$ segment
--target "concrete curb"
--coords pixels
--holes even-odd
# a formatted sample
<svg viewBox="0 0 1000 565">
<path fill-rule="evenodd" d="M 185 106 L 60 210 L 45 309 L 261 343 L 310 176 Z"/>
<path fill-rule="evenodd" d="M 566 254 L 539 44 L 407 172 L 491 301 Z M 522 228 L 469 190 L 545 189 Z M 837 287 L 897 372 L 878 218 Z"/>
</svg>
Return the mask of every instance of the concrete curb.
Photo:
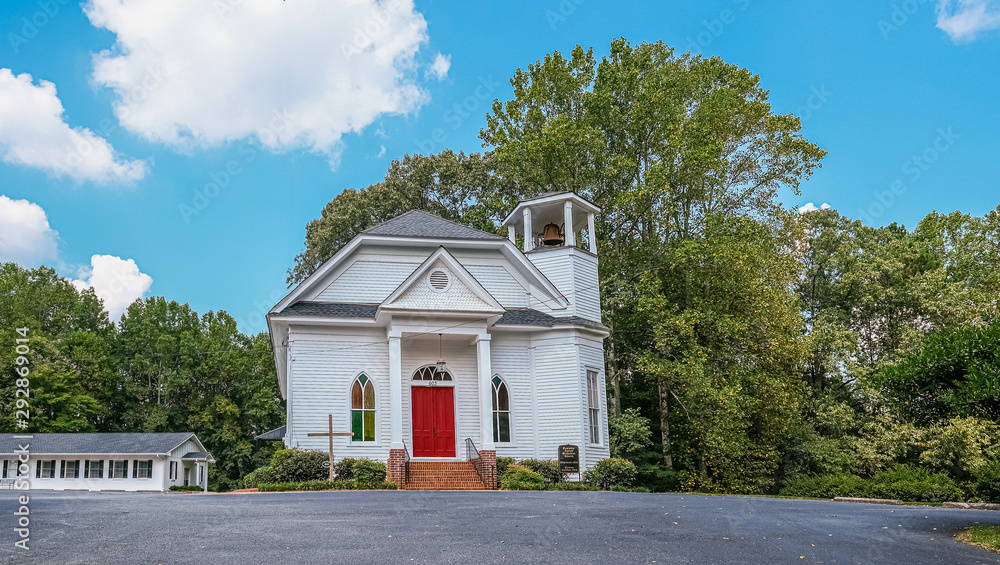
<svg viewBox="0 0 1000 565">
<path fill-rule="evenodd" d="M 1000 510 L 1000 504 L 994 503 L 975 503 L 953 502 L 945 502 L 941 505 L 944 508 L 977 509 L 978 510 Z"/>
<path fill-rule="evenodd" d="M 859 503 L 893 505 L 901 505 L 905 504 L 901 500 L 889 499 L 858 498 L 845 497 L 835 497 L 832 501 L 839 502 Z"/>
</svg>

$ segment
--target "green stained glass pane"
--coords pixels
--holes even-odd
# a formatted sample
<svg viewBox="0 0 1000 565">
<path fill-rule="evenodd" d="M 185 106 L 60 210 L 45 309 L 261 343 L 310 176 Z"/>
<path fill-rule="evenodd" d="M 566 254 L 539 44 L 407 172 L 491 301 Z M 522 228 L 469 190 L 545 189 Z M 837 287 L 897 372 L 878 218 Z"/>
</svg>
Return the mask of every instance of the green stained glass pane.
<svg viewBox="0 0 1000 565">
<path fill-rule="evenodd" d="M 352 409 L 361 409 L 363 406 L 363 395 L 362 388 L 359 382 L 355 381 L 352 387 Z"/>
<path fill-rule="evenodd" d="M 364 387 L 364 409 L 375 409 L 375 395 L 373 386 L 370 380 Z"/>
<path fill-rule="evenodd" d="M 499 376 L 494 376 L 492 380 L 493 386 L 498 387 L 502 381 Z"/>
<path fill-rule="evenodd" d="M 369 380 L 367 376 L 363 374 L 362 374 L 359 379 L 362 385 L 365 385 L 368 381 Z"/>
<path fill-rule="evenodd" d="M 364 411 L 364 441 L 374 441 L 375 437 L 375 411 Z"/>
<path fill-rule="evenodd" d="M 363 441 L 362 431 L 363 433 L 362 424 L 362 416 L 363 412 L 360 410 L 352 410 L 352 430 L 353 434 L 352 441 Z"/>
<path fill-rule="evenodd" d="M 496 441 L 501 442 L 510 442 L 510 420 L 509 422 L 510 415 L 506 412 L 499 412 L 497 415 L 498 424 L 495 431 L 494 435 L 499 437 Z"/>
</svg>

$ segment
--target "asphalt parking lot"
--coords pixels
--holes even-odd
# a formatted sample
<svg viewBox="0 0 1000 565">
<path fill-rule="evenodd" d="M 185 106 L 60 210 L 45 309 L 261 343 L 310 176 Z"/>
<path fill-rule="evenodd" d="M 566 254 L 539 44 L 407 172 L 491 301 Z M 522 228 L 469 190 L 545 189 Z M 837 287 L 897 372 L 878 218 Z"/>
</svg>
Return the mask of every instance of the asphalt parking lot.
<svg viewBox="0 0 1000 565">
<path fill-rule="evenodd" d="M 209 563 L 216 565 L 235 563 L 681 563 L 716 564 L 836 563 L 949 564 L 1000 563 L 1000 555 L 954 541 L 954 533 L 974 522 L 1000 524 L 1000 512 L 759 498 L 593 492 L 340 492 L 218 495 L 30 492 L 29 551 L 15 548 L 16 492 L 0 492 L 4 538 L 0 558 L 4 563 Z"/>
</svg>

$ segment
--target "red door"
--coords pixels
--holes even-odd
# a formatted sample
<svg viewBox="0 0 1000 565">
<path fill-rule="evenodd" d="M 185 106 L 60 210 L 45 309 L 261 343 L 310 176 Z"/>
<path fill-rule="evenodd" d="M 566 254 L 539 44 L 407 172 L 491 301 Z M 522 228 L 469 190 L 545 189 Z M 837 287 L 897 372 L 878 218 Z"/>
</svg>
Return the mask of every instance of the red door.
<svg viewBox="0 0 1000 565">
<path fill-rule="evenodd" d="M 456 453 L 455 438 L 453 387 L 411 387 L 412 411 L 413 457 L 454 457 Z"/>
</svg>

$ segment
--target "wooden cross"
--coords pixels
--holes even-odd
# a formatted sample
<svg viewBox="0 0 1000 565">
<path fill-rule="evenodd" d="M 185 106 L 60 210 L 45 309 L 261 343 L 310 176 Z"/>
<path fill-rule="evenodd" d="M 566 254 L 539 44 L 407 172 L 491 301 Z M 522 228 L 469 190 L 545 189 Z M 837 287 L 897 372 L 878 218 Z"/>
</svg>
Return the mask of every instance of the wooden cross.
<svg viewBox="0 0 1000 565">
<path fill-rule="evenodd" d="M 307 433 L 308 437 L 329 437 L 329 480 L 332 481 L 334 477 L 334 466 L 333 443 L 333 438 L 336 436 L 349 436 L 353 437 L 353 432 L 333 432 L 333 417 L 331 413 L 329 416 L 328 428 L 328 432 L 324 433 Z"/>
</svg>

